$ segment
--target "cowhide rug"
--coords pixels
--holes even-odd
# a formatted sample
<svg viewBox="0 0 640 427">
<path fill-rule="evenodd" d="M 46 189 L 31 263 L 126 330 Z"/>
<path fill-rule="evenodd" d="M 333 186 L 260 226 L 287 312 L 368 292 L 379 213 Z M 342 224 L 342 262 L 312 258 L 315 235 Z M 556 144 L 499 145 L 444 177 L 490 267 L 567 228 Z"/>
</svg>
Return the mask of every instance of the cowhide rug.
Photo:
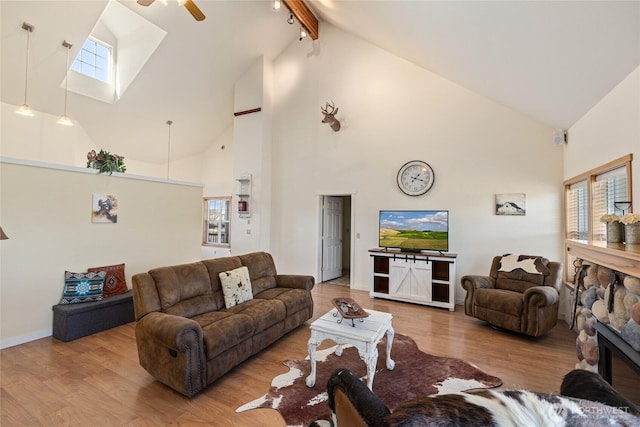
<svg viewBox="0 0 640 427">
<path fill-rule="evenodd" d="M 481 388 L 491 388 L 500 386 L 502 382 L 499 378 L 486 374 L 474 366 L 460 359 L 434 356 L 420 351 L 412 338 L 396 333 L 390 355 L 395 362 L 395 369 L 391 371 L 386 370 L 386 337 L 378 345 L 379 355 L 373 386 L 374 393 L 392 410 L 401 402 L 418 397 Z M 317 351 L 317 371 L 316 384 L 312 389 L 306 386 L 305 381 L 310 372 L 310 362 L 308 358 L 304 360 L 288 360 L 283 363 L 290 368 L 289 372 L 275 377 L 272 381 L 270 390 L 264 395 L 237 408 L 236 413 L 257 408 L 272 408 L 278 410 L 288 426 L 307 426 L 312 422 L 318 420 L 328 420 L 324 423 L 319 421 L 320 425 L 329 425 L 330 410 L 327 404 L 326 385 L 330 375 L 336 368 L 348 368 L 355 374 L 362 378 L 366 378 L 366 366 L 359 356 L 356 347 L 345 347 L 341 357 L 334 355 L 337 346 Z"/>
</svg>

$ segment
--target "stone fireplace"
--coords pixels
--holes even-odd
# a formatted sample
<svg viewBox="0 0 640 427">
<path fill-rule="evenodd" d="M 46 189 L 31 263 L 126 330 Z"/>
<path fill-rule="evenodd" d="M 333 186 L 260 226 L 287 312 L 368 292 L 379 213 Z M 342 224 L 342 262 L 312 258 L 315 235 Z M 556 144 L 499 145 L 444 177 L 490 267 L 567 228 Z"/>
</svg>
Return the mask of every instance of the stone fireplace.
<svg viewBox="0 0 640 427">
<path fill-rule="evenodd" d="M 575 276 L 568 275 L 567 284 L 572 290 L 573 299 L 577 297 L 576 305 L 572 306 L 573 326 L 578 334 L 576 341 L 577 368 L 598 372 L 616 388 L 625 388 L 629 399 L 640 404 L 640 390 L 637 386 L 640 381 L 640 245 L 607 245 L 595 246 L 577 242 L 567 242 L 568 260 L 575 268 Z"/>
<path fill-rule="evenodd" d="M 622 274 L 603 266 L 595 264 L 585 265 L 586 273 L 576 293 L 579 297 L 578 305 L 575 314 L 575 327 L 578 334 L 577 342 L 578 368 L 597 371 L 598 361 L 598 347 L 596 329 L 597 322 L 607 325 L 636 351 L 640 351 L 640 278 Z"/>
</svg>

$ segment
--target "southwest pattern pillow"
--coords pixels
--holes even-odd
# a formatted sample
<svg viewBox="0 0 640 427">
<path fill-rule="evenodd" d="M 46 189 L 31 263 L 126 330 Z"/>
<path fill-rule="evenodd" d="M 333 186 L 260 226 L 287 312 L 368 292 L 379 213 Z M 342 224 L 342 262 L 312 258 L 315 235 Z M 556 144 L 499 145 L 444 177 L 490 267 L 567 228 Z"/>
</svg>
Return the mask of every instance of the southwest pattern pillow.
<svg viewBox="0 0 640 427">
<path fill-rule="evenodd" d="M 106 275 L 106 271 L 103 270 L 98 272 L 84 273 L 77 273 L 65 271 L 65 284 L 61 304 L 70 304 L 88 302 L 99 301 L 103 299 L 103 286 Z"/>
<path fill-rule="evenodd" d="M 249 274 L 247 267 L 243 266 L 232 270 L 219 273 L 226 307 L 227 309 L 239 304 L 253 299 L 252 291 Z"/>
<path fill-rule="evenodd" d="M 127 292 L 128 288 L 125 276 L 125 265 L 123 262 L 122 264 L 90 268 L 89 267 L 88 272 L 93 272 L 106 271 L 106 275 L 103 288 L 103 295 L 105 298 Z"/>
</svg>

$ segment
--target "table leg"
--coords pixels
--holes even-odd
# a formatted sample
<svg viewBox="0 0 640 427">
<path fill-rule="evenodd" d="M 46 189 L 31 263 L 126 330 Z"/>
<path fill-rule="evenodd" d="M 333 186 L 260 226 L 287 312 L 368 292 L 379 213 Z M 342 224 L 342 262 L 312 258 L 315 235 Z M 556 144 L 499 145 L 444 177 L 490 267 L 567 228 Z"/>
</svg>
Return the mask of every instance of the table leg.
<svg viewBox="0 0 640 427">
<path fill-rule="evenodd" d="M 321 343 L 312 337 L 308 342 L 308 349 L 311 366 L 311 371 L 309 375 L 306 380 L 306 385 L 309 387 L 314 387 L 316 380 L 316 352 L 317 346 Z"/>
<path fill-rule="evenodd" d="M 390 355 L 394 337 L 395 333 L 393 328 L 390 324 L 389 327 L 386 334 L 387 334 L 386 353 L 387 358 L 386 359 L 386 365 L 388 370 L 393 370 L 395 366 L 395 362 L 392 360 Z"/>
<path fill-rule="evenodd" d="M 367 367 L 367 385 L 370 390 L 372 390 L 372 388 L 378 357 L 378 353 L 377 346 L 373 346 L 370 353 L 361 355 L 362 360 L 364 361 Z"/>
</svg>

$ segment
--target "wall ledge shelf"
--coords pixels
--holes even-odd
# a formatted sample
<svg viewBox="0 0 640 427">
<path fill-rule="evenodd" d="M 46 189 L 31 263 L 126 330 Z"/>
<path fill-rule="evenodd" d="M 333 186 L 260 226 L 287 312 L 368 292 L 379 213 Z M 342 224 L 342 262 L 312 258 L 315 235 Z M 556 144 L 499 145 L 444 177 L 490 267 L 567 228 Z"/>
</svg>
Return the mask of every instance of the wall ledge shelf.
<svg viewBox="0 0 640 427">
<path fill-rule="evenodd" d="M 636 277 L 640 277 L 640 244 L 609 243 L 602 241 L 591 241 L 566 239 L 565 244 L 566 250 L 569 255 L 578 258 L 622 272 Z"/>
<path fill-rule="evenodd" d="M 0 164 L 10 164 L 64 171 L 109 177 L 121 178 L 144 181 L 166 183 L 192 187 L 197 187 L 204 188 L 204 184 L 185 181 L 166 179 L 147 176 L 137 175 L 126 173 L 113 172 L 112 175 L 104 174 L 99 174 L 97 170 L 90 168 L 51 163 L 31 160 L 6 157 L 0 157 Z"/>
</svg>

